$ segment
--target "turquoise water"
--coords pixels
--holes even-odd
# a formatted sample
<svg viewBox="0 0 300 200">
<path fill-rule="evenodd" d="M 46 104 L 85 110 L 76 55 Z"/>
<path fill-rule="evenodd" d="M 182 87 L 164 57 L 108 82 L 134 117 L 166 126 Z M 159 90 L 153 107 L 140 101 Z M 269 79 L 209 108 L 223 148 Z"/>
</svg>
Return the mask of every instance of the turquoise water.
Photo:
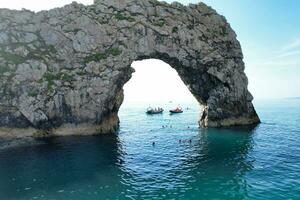
<svg viewBox="0 0 300 200">
<path fill-rule="evenodd" d="M 116 135 L 110 135 L 83 137 L 70 137 L 54 138 L 34 141 L 33 145 L 7 148 L 1 148 L 0 153 L 0 199 L 56 199 L 85 199 L 89 200 L 100 199 L 259 199 L 300 199 L 300 99 L 290 99 L 288 100 L 264 101 L 255 102 L 257 110 L 262 120 L 262 124 L 253 129 L 198 129 L 197 123 L 198 117 L 198 108 L 194 105 L 181 105 L 191 107 L 182 114 L 176 115 L 165 114 L 154 116 L 148 116 L 144 114 L 145 106 L 123 106 L 120 112 L 121 124 L 120 132 Z M 1 146 L 6 145 L 3 140 Z"/>
</svg>

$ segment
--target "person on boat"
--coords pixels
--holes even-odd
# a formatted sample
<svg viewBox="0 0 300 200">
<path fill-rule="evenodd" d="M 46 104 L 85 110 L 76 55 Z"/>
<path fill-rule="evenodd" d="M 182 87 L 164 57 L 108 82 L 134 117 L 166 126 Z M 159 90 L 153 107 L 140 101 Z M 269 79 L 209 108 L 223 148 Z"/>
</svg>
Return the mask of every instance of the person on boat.
<svg viewBox="0 0 300 200">
<path fill-rule="evenodd" d="M 179 108 L 178 106 L 175 110 L 176 112 L 180 112 L 181 110 L 180 106 Z"/>
</svg>

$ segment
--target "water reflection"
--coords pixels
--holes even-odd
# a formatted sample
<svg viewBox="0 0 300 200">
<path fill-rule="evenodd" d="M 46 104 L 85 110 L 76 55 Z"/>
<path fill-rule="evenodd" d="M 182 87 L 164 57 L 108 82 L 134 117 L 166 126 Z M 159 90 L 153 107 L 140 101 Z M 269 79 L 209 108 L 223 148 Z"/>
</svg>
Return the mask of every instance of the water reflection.
<svg viewBox="0 0 300 200">
<path fill-rule="evenodd" d="M 100 199 L 122 199 L 126 198 L 137 199 L 171 199 L 175 197 L 182 199 L 197 199 L 201 197 L 208 199 L 244 199 L 247 195 L 248 186 L 245 175 L 253 169 L 253 161 L 248 155 L 253 147 L 252 130 L 200 129 L 192 127 L 186 132 L 181 132 L 186 129 L 161 129 L 142 133 L 122 132 L 118 135 L 106 135 L 94 137 L 78 137 L 50 138 L 39 141 L 39 145 L 8 149 L 0 151 L 0 199 Z M 151 142 L 153 138 L 157 140 L 156 146 L 152 146 Z M 183 138 L 182 142 L 178 141 Z"/>
<path fill-rule="evenodd" d="M 144 108 L 131 109 L 121 112 L 121 129 L 119 135 L 109 135 L 94 137 L 84 137 L 54 138 L 46 140 L 38 141 L 38 145 L 0 150 L 0 199 L 70 199 L 74 200 L 115 199 L 262 199 L 299 199 L 299 180 L 300 169 L 298 164 L 300 159 L 299 135 L 299 126 L 296 121 L 299 117 L 299 109 L 286 110 L 286 114 L 282 115 L 282 107 L 267 108 L 259 113 L 263 120 L 262 124 L 255 129 L 199 129 L 196 120 L 199 112 L 195 110 L 188 110 L 182 115 L 164 115 L 149 117 L 144 114 Z M 157 143 L 152 147 L 153 141 Z"/>
<path fill-rule="evenodd" d="M 248 185 L 245 177 L 246 173 L 252 170 L 254 161 L 247 155 L 253 148 L 253 141 L 252 136 L 253 130 L 225 129 L 202 129 L 199 134 L 192 153 L 193 153 L 188 160 L 185 166 L 191 170 L 193 175 L 194 175 L 192 181 L 189 181 L 189 188 L 194 191 L 190 197 L 190 198 L 199 196 L 210 199 L 244 199 L 247 194 Z"/>
<path fill-rule="evenodd" d="M 216 198 L 226 199 L 235 198 L 242 199 L 246 197 L 248 185 L 244 175 L 253 169 L 253 161 L 247 154 L 252 150 L 253 146 L 252 134 L 254 130 L 244 130 L 238 129 L 234 130 L 214 129 L 202 129 L 197 133 L 193 133 L 191 145 L 188 140 L 180 142 L 173 138 L 172 140 L 153 148 L 149 145 L 142 148 L 136 147 L 142 144 L 141 140 L 137 142 L 134 147 L 130 145 L 124 148 L 128 155 L 123 155 L 124 164 L 121 168 L 123 174 L 122 178 L 124 184 L 130 185 L 126 193 L 129 197 L 166 199 L 176 197 L 180 198 L 197 199 L 199 196 L 211 199 Z"/>
</svg>

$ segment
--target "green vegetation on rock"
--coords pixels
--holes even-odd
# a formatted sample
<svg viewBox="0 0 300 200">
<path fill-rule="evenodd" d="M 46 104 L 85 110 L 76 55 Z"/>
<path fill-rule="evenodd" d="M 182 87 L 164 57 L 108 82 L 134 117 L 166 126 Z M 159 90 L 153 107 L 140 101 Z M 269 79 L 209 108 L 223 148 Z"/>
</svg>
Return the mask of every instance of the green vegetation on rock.
<svg viewBox="0 0 300 200">
<path fill-rule="evenodd" d="M 93 61 L 98 62 L 104 59 L 107 59 L 110 55 L 115 56 L 119 56 L 122 52 L 123 51 L 118 48 L 111 48 L 107 50 L 103 53 L 100 52 L 98 53 L 93 54 L 85 58 L 84 62 L 87 63 L 91 62 Z"/>
<path fill-rule="evenodd" d="M 106 57 L 108 56 L 104 53 L 98 53 L 91 55 L 85 58 L 85 63 L 88 63 L 93 61 L 98 62 L 101 60 L 108 58 Z"/>
<path fill-rule="evenodd" d="M 27 59 L 46 60 L 47 60 L 46 58 L 50 56 L 50 58 L 52 54 L 53 55 L 57 54 L 57 51 L 53 45 L 49 45 L 44 49 L 39 49 L 32 51 L 34 50 L 29 51 L 29 53 L 26 58 Z"/>
<path fill-rule="evenodd" d="M 57 51 L 54 45 L 48 45 L 47 48 L 46 52 L 47 51 L 50 53 L 56 54 L 57 52 Z"/>
<path fill-rule="evenodd" d="M 8 52 L 2 51 L 0 51 L 0 53 L 1 57 L 2 57 L 7 61 L 11 63 L 16 64 L 24 63 L 26 60 L 27 59 L 23 57 L 18 55 L 13 54 Z"/>
<path fill-rule="evenodd" d="M 216 38 L 222 36 L 222 37 L 226 36 L 226 30 L 221 29 L 217 30 L 219 29 L 207 29 L 207 31 L 211 34 L 213 38 Z"/>
<path fill-rule="evenodd" d="M 28 94 L 28 96 L 32 97 L 36 97 L 38 94 L 38 92 L 36 91 L 30 91 Z"/>
<path fill-rule="evenodd" d="M 130 22 L 136 21 L 135 20 L 135 19 L 129 16 L 125 16 L 123 13 L 119 12 L 114 15 L 117 20 L 121 21 L 122 20 L 126 20 Z"/>
<path fill-rule="evenodd" d="M 194 25 L 192 24 L 190 24 L 186 27 L 190 30 L 193 30 L 194 29 Z"/>
<path fill-rule="evenodd" d="M 73 76 L 66 73 L 60 72 L 58 75 L 60 79 L 58 79 L 66 82 L 70 82 L 74 80 L 74 77 Z"/>
<path fill-rule="evenodd" d="M 24 47 L 28 50 L 28 54 L 25 56 L 18 55 L 10 52 L 5 51 L 0 49 L 0 56 L 4 58 L 8 63 L 15 64 L 17 65 L 25 62 L 28 60 L 46 60 L 50 57 L 57 54 L 57 51 L 53 45 L 48 45 L 44 48 L 40 49 L 39 48 L 35 50 L 30 49 L 30 48 L 27 43 L 14 43 L 11 45 L 13 50 L 19 47 Z"/>
<path fill-rule="evenodd" d="M 0 66 L 0 75 L 2 75 L 7 72 L 11 72 L 11 69 L 7 66 Z"/>
<path fill-rule="evenodd" d="M 76 34 L 82 29 L 76 28 L 74 29 L 70 30 L 72 29 L 68 30 L 65 30 L 66 33 L 72 33 Z"/>
<path fill-rule="evenodd" d="M 69 82 L 73 80 L 73 76 L 68 74 L 64 72 L 55 73 L 47 72 L 44 76 L 46 80 L 46 81 L 51 82 L 56 80 L 67 81 Z"/>
<path fill-rule="evenodd" d="M 173 33 L 177 33 L 178 31 L 178 27 L 173 27 L 172 32 Z"/>
<path fill-rule="evenodd" d="M 123 51 L 117 48 L 112 48 L 110 49 L 106 52 L 106 53 L 113 56 L 117 56 L 121 54 L 122 52 Z"/>
<path fill-rule="evenodd" d="M 54 88 L 56 85 L 55 81 L 59 81 L 70 82 L 74 80 L 74 77 L 73 76 L 68 74 L 64 72 L 54 73 L 48 72 L 46 73 L 45 73 L 44 77 L 47 82 L 48 82 L 48 86 L 47 87 L 48 91 L 52 92 L 54 89 Z"/>
<path fill-rule="evenodd" d="M 80 71 L 76 72 L 77 75 L 82 76 L 88 74 L 84 71 Z"/>
<path fill-rule="evenodd" d="M 161 27 L 163 27 L 166 23 L 165 19 L 161 18 L 156 21 L 152 23 L 154 24 L 153 25 Z"/>
<path fill-rule="evenodd" d="M 48 91 L 52 92 L 54 91 L 55 81 L 56 79 L 57 81 L 57 75 L 55 75 L 49 72 L 46 72 L 44 76 L 46 80 L 48 83 L 47 87 Z"/>
</svg>

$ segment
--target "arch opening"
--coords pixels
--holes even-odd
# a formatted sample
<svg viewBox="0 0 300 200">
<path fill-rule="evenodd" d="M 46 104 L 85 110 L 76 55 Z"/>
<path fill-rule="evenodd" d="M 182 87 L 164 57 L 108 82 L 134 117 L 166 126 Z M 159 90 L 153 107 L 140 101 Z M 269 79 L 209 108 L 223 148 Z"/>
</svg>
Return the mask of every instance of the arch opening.
<svg viewBox="0 0 300 200">
<path fill-rule="evenodd" d="M 179 123 L 188 127 L 197 127 L 200 118 L 199 115 L 203 109 L 203 107 L 192 94 L 188 87 L 183 81 L 175 69 L 167 63 L 159 59 L 149 58 L 151 59 L 146 59 L 134 61 L 131 65 L 131 67 L 134 71 L 131 76 L 131 78 L 123 85 L 123 91 L 124 99 L 118 111 L 118 115 L 120 119 L 120 123 L 121 131 L 127 129 L 129 124 L 133 123 L 137 126 L 145 126 L 144 128 L 171 126 Z M 146 114 L 146 111 L 149 107 L 154 108 L 163 108 L 164 110 L 162 114 L 156 115 L 150 115 Z M 169 110 L 177 108 L 177 107 L 181 107 L 184 113 L 177 115 L 170 114 Z"/>
<path fill-rule="evenodd" d="M 123 87 L 124 95 L 124 99 L 119 112 L 125 112 L 126 109 L 135 107 L 140 109 L 140 111 L 144 109 L 145 111 L 150 105 L 153 109 L 159 107 L 163 108 L 165 113 L 168 113 L 170 109 L 173 109 L 177 107 L 182 107 L 184 111 L 184 109 L 188 109 L 192 107 L 197 109 L 202 109 L 203 107 L 197 100 L 193 95 L 186 84 L 182 80 L 175 69 L 173 68 L 167 63 L 159 59 L 144 59 L 142 60 L 134 61 L 131 66 L 134 71 L 130 79 Z"/>
<path fill-rule="evenodd" d="M 124 101 L 122 105 L 125 106 L 130 103 L 152 103 L 157 104 L 170 102 L 179 103 L 184 103 L 184 102 L 197 104 L 198 102 L 181 79 L 177 72 L 170 65 L 163 61 L 158 59 L 146 59 L 138 61 L 134 61 L 131 66 L 135 71 L 129 81 L 123 86 L 124 92 Z"/>
</svg>

